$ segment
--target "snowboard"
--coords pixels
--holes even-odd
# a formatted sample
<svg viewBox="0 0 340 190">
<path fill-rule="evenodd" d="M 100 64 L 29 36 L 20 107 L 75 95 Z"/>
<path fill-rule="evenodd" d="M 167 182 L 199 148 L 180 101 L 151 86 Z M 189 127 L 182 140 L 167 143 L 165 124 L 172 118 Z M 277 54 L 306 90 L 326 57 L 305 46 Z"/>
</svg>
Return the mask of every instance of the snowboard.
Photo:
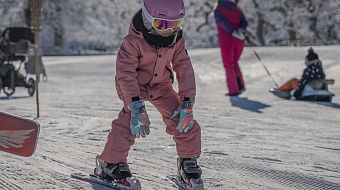
<svg viewBox="0 0 340 190">
<path fill-rule="evenodd" d="M 189 190 L 186 185 L 185 182 L 180 179 L 179 179 L 177 175 L 168 175 L 167 178 L 171 180 L 178 188 L 178 190 Z"/>
<path fill-rule="evenodd" d="M 0 112 L 0 151 L 1 151 L 17 155 L 19 156 L 28 157 L 32 156 L 36 148 L 40 130 L 40 126 L 38 122 L 32 120 L 7 113 L 3 112 Z"/>
<path fill-rule="evenodd" d="M 185 182 L 181 179 L 177 176 L 179 175 L 168 175 L 167 178 L 169 179 L 177 186 L 178 190 L 190 190 L 187 186 Z M 202 184 L 203 183 L 202 179 L 198 179 L 200 180 L 196 180 L 197 185 L 198 184 Z M 204 190 L 204 187 L 199 187 L 201 188 L 197 189 L 198 190 Z"/>
<path fill-rule="evenodd" d="M 98 176 L 92 174 L 74 173 L 70 175 L 72 176 L 71 177 L 79 180 L 87 182 L 94 183 L 111 188 L 115 190 L 131 190 L 129 189 L 120 187 L 120 186 L 113 182 L 114 181 L 100 179 Z M 141 190 L 141 186 L 140 181 L 133 177 L 131 179 L 134 184 L 132 185 L 136 186 L 136 188 L 132 190 Z"/>
</svg>

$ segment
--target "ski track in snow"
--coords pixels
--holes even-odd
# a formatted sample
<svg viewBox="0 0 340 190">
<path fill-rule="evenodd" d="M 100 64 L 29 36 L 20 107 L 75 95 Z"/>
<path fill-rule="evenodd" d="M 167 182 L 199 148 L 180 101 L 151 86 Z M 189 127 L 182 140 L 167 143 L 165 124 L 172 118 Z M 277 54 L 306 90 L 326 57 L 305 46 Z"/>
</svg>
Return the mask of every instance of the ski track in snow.
<svg viewBox="0 0 340 190">
<path fill-rule="evenodd" d="M 332 103 L 319 103 L 281 100 L 267 91 L 274 85 L 252 52 L 252 48 L 246 48 L 240 62 L 247 85 L 247 92 L 238 98 L 226 97 L 225 79 L 219 49 L 198 49 L 189 51 L 196 72 L 197 97 L 194 109 L 195 117 L 202 127 L 202 154 L 199 161 L 202 167 L 206 188 L 215 190 L 240 189 L 244 190 L 251 189 L 267 190 L 314 189 L 340 190 L 340 96 L 335 96 Z M 87 183 L 70 178 L 71 173 L 80 172 L 91 173 L 95 165 L 94 157 L 102 152 L 112 120 L 116 117 L 122 106 L 114 89 L 115 56 L 88 56 L 84 57 L 46 57 L 44 60 L 49 77 L 48 83 L 41 83 L 40 94 L 41 116 L 38 120 L 41 125 L 41 132 L 36 153 L 31 158 L 22 158 L 0 152 L 0 189 L 20 190 L 53 189 L 80 189 L 90 190 L 109 189 L 93 184 Z M 151 135 L 144 139 L 136 141 L 129 154 L 129 164 L 134 175 L 140 179 L 144 190 L 160 189 L 165 190 L 172 190 L 176 189 L 166 175 L 176 174 L 176 157 L 175 144 L 171 137 L 167 135 L 160 114 L 150 104 L 146 104 L 152 124 Z M 255 48 L 279 85 L 293 77 L 300 77 L 304 66 L 303 62 L 308 47 L 269 47 L 265 48 Z M 35 98 L 29 98 L 26 89 L 18 89 L 13 98 L 9 99 L 0 94 L 0 110 L 35 119 Z M 337 95 L 340 95 L 340 65 L 339 60 L 340 46 L 315 47 L 315 50 L 323 61 L 327 76 L 336 80 L 336 84 L 329 89 Z"/>
</svg>

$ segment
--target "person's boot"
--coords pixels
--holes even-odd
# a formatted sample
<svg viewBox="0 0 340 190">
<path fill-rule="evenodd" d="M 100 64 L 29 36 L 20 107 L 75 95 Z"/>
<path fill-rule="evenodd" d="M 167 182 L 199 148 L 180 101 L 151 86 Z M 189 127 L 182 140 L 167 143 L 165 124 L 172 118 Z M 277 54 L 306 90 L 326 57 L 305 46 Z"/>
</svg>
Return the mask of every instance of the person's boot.
<svg viewBox="0 0 340 190">
<path fill-rule="evenodd" d="M 140 182 L 136 178 L 132 177 L 129 167 L 127 163 L 118 163 L 116 164 L 108 163 L 100 159 L 100 156 L 96 156 L 96 167 L 94 171 L 94 175 L 105 181 L 111 181 L 120 188 L 128 190 L 140 190 L 141 186 Z"/>
<path fill-rule="evenodd" d="M 177 160 L 178 172 L 178 176 L 186 185 L 188 189 L 193 190 L 204 190 L 204 184 L 202 179 L 201 178 L 202 172 L 201 168 L 197 165 L 197 160 L 194 158 L 178 158 Z"/>
</svg>

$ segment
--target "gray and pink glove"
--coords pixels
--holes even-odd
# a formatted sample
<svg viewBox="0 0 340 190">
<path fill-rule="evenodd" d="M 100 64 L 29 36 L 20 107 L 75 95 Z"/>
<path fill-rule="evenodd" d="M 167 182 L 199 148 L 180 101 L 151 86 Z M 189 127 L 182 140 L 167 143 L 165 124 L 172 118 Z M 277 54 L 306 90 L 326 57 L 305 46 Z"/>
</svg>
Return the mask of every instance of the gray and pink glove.
<svg viewBox="0 0 340 190">
<path fill-rule="evenodd" d="M 130 126 L 131 134 L 137 137 L 137 138 L 141 137 L 143 138 L 150 134 L 150 130 L 149 125 L 150 127 L 150 121 L 148 115 L 146 111 L 144 102 L 140 100 L 138 101 L 133 101 L 133 102 L 129 104 L 128 108 L 131 112 L 131 117 Z"/>
<path fill-rule="evenodd" d="M 183 101 L 179 106 L 173 113 L 171 117 L 173 119 L 179 116 L 179 121 L 176 128 L 180 133 L 185 133 L 192 129 L 194 122 L 193 116 L 193 112 L 192 107 L 193 109 L 193 103 L 189 101 Z"/>
</svg>

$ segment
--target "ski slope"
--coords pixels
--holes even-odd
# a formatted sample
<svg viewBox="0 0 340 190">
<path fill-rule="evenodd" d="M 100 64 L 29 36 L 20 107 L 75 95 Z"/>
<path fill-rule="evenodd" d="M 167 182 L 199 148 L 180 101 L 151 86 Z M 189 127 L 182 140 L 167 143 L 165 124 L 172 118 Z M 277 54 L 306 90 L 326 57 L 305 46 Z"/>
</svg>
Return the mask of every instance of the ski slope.
<svg viewBox="0 0 340 190">
<path fill-rule="evenodd" d="M 314 47 L 323 62 L 327 78 L 333 78 L 337 82 L 329 89 L 337 95 L 331 103 L 322 103 L 281 100 L 267 91 L 274 85 L 254 55 L 251 48 L 246 48 L 240 62 L 248 90 L 238 98 L 225 97 L 226 90 L 224 72 L 221 62 L 219 49 L 197 49 L 189 51 L 196 74 L 197 96 L 193 114 L 202 127 L 202 154 L 200 160 L 206 187 L 210 190 L 247 190 L 251 189 L 262 190 L 319 189 L 340 190 L 340 46 Z M 12 190 L 23 189 L 27 190 L 46 189 L 73 189 L 98 190 L 106 188 L 69 178 L 72 172 L 92 172 L 95 165 L 94 157 L 102 151 L 111 125 L 111 121 L 115 118 L 122 106 L 114 88 L 115 56 L 60 57 L 45 57 L 44 61 L 49 77 L 48 83 L 41 83 L 40 94 L 41 116 L 38 120 L 41 125 L 41 132 L 36 154 L 29 158 L 22 158 L 0 152 L 0 189 Z M 160 114 L 148 103 L 147 108 L 152 123 L 151 134 L 145 139 L 137 140 L 135 146 L 130 150 L 129 161 L 131 170 L 141 181 L 144 190 L 175 190 L 167 175 L 176 173 L 176 156 L 175 145 L 171 137 L 167 135 Z M 268 47 L 264 48 L 255 48 L 279 85 L 293 77 L 299 77 L 304 67 L 304 59 L 308 47 Z M 1 93 L 0 102 L 0 110 L 30 118 L 35 118 L 35 98 L 28 97 L 26 89 L 18 89 L 13 98 L 7 99 Z"/>
</svg>

